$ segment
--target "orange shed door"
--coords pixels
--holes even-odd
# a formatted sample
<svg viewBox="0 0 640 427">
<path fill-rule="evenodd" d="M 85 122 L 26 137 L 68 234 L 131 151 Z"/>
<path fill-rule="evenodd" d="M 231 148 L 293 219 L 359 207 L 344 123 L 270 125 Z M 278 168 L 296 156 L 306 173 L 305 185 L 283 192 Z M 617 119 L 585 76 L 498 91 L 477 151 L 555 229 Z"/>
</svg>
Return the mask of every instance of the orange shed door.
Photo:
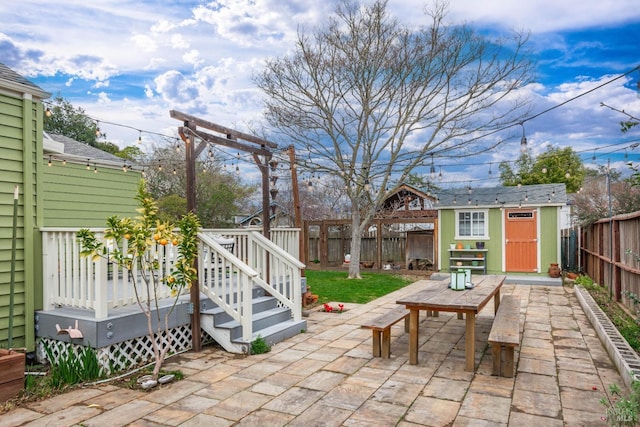
<svg viewBox="0 0 640 427">
<path fill-rule="evenodd" d="M 537 222 L 535 210 L 511 210 L 505 209 L 505 260 L 506 272 L 537 272 Z"/>
</svg>

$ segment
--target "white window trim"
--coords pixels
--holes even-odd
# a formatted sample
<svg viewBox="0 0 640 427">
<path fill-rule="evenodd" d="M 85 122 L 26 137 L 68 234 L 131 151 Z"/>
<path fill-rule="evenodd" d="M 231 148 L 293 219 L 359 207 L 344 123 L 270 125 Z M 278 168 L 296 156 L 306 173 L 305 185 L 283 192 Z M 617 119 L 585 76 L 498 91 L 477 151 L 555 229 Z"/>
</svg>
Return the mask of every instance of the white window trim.
<svg viewBox="0 0 640 427">
<path fill-rule="evenodd" d="M 455 234 L 455 240 L 470 240 L 485 239 L 489 239 L 489 209 L 460 209 L 458 210 L 454 210 Z M 484 231 L 484 235 L 480 236 L 460 236 L 459 229 L 459 214 L 467 212 L 472 213 L 477 213 L 479 212 L 484 213 L 485 227 Z"/>
</svg>

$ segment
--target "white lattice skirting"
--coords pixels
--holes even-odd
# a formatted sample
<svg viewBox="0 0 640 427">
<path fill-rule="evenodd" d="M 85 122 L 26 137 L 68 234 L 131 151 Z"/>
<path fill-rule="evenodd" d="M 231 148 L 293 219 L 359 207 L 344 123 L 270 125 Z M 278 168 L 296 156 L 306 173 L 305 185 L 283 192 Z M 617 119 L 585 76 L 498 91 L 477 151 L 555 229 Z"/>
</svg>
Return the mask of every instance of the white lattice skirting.
<svg viewBox="0 0 640 427">
<path fill-rule="evenodd" d="M 154 362 L 152 343 L 148 336 L 143 336 L 108 346 L 95 349 L 96 354 L 103 373 L 109 374 L 128 369 L 132 367 Z M 38 360 L 43 361 L 48 359 L 45 349 L 47 345 L 55 360 L 49 362 L 55 365 L 63 357 L 72 352 L 78 357 L 83 350 L 83 346 L 47 338 L 39 338 L 37 345 Z M 170 330 L 171 340 L 171 347 L 167 355 L 173 354 L 190 349 L 192 344 L 191 331 L 190 325 L 182 325 Z M 211 342 L 212 338 L 204 332 L 202 343 Z"/>
</svg>

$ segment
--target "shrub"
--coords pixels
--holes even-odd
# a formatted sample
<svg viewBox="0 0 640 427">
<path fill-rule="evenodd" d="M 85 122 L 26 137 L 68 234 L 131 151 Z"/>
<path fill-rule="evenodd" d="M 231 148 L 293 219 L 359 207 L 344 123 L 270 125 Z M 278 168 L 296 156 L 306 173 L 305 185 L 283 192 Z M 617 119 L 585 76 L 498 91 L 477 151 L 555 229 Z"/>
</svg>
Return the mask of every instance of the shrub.
<svg viewBox="0 0 640 427">
<path fill-rule="evenodd" d="M 271 348 L 271 346 L 260 336 L 258 336 L 251 344 L 250 354 L 256 355 L 258 354 L 262 354 L 270 352 Z"/>
</svg>

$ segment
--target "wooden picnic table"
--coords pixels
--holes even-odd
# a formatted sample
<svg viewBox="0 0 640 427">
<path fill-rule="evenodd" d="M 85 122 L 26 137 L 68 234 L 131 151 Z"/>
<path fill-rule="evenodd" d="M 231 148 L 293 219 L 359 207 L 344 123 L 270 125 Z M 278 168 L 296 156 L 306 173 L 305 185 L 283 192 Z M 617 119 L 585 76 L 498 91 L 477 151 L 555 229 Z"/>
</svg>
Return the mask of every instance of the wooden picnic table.
<svg viewBox="0 0 640 427">
<path fill-rule="evenodd" d="M 409 317 L 409 363 L 414 365 L 418 363 L 419 310 L 438 312 L 454 312 L 465 315 L 466 328 L 465 333 L 465 370 L 473 372 L 475 367 L 475 330 L 476 316 L 493 297 L 496 314 L 500 301 L 500 290 L 507 276 L 501 275 L 473 276 L 474 288 L 460 291 L 453 290 L 448 287 L 450 280 L 421 280 L 416 283 L 424 284 L 424 289 L 398 300 L 398 304 L 405 305 L 410 312 Z"/>
</svg>

